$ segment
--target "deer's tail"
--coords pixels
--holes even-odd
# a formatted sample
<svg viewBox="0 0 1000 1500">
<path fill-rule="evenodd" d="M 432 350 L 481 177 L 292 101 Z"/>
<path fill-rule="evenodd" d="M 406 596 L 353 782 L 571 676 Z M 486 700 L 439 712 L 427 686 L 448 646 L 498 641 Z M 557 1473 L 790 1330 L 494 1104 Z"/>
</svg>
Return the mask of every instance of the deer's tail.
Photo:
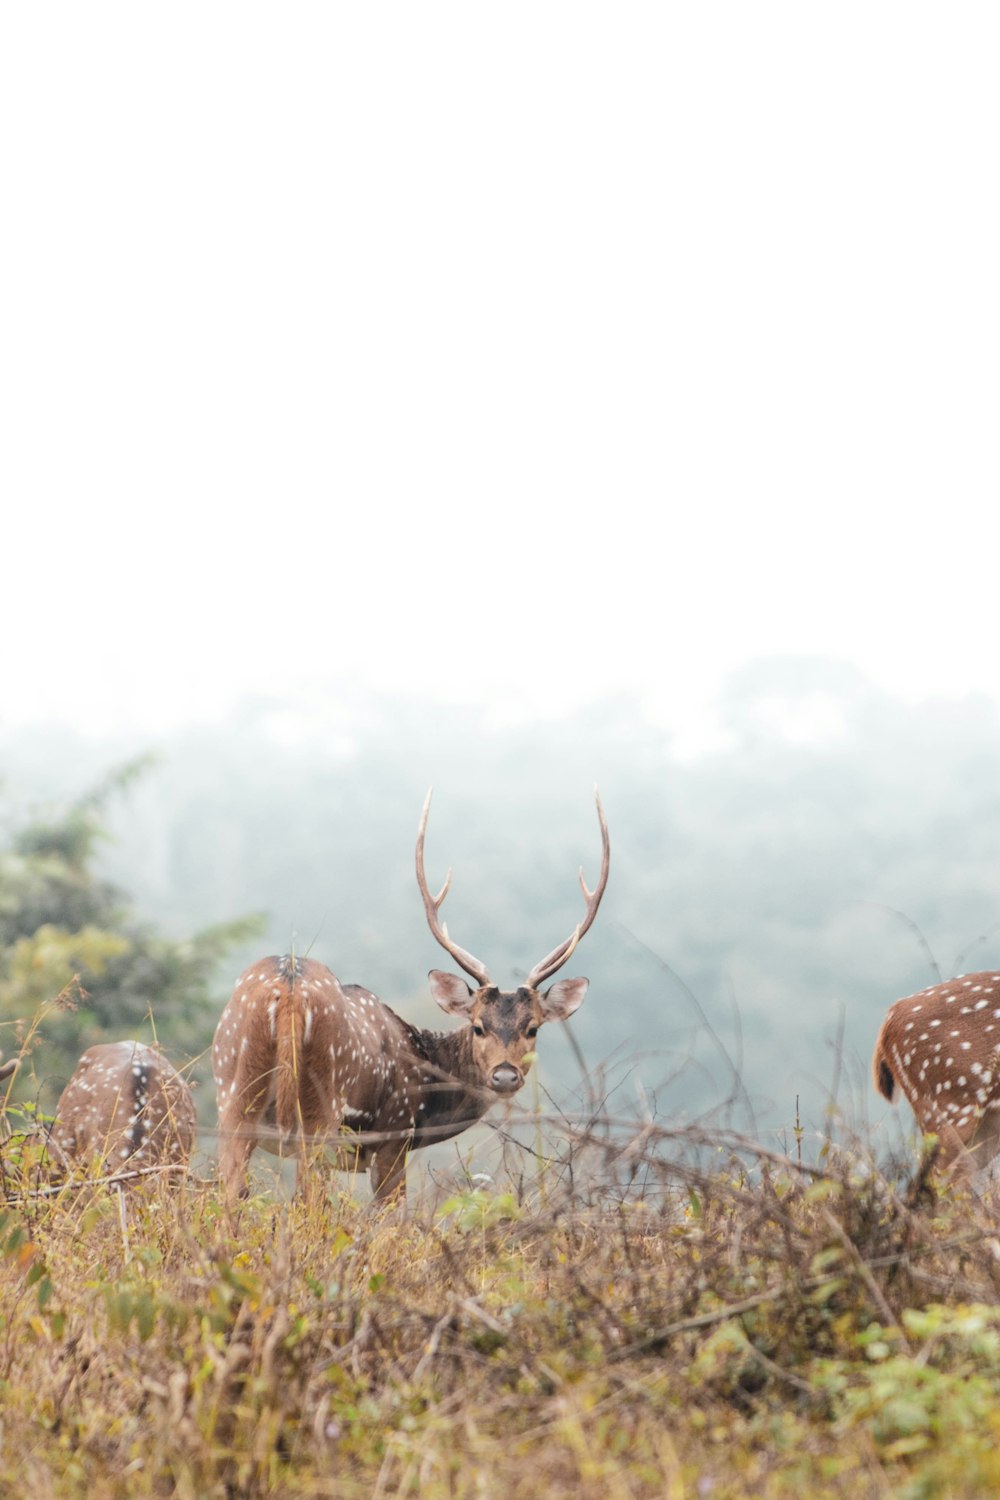
<svg viewBox="0 0 1000 1500">
<path fill-rule="evenodd" d="M 885 1026 L 883 1025 L 876 1042 L 873 1058 L 873 1076 L 876 1089 L 891 1103 L 894 1099 L 897 1081 L 888 1059 L 888 1050 L 885 1037 Z"/>
<path fill-rule="evenodd" d="M 302 1055 L 302 1042 L 303 1038 L 301 1006 L 292 981 L 278 1000 L 275 1015 L 276 1038 L 275 1116 L 277 1125 L 283 1135 L 291 1136 L 300 1125 L 300 1101 L 303 1060 Z"/>
</svg>

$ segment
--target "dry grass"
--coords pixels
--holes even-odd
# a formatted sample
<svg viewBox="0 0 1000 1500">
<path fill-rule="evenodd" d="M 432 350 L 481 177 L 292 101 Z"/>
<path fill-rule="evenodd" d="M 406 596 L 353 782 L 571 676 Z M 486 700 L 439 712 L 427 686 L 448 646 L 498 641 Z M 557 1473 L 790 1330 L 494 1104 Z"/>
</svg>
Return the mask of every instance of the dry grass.
<svg viewBox="0 0 1000 1500">
<path fill-rule="evenodd" d="M 1000 1257 L 990 1204 L 955 1189 L 936 1197 L 924 1178 L 902 1188 L 853 1151 L 808 1169 L 733 1139 L 603 1125 L 580 1131 L 560 1166 L 489 1192 L 469 1187 L 407 1218 L 317 1190 L 291 1205 L 259 1196 L 229 1215 L 211 1182 L 155 1183 L 129 1198 L 125 1235 L 115 1192 L 79 1186 L 54 1197 L 26 1196 L 38 1180 L 29 1163 L 0 1230 L 0 1491 L 47 1498 L 324 1496 L 523 1497 L 570 1494 L 585 1500 L 745 1496 L 980 1496 L 1000 1489 Z"/>
</svg>

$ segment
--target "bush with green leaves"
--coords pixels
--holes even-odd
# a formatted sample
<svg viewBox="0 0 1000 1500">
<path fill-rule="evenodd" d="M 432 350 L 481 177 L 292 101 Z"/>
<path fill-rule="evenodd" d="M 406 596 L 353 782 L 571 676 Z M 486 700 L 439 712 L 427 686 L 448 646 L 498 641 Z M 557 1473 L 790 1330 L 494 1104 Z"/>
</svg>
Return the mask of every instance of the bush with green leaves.
<svg viewBox="0 0 1000 1500">
<path fill-rule="evenodd" d="M 128 1038 L 159 1041 L 177 1060 L 187 1060 L 206 1048 L 221 1002 L 217 982 L 219 960 L 229 948 L 259 929 L 259 918 L 243 918 L 179 939 L 165 937 L 133 910 L 127 895 L 96 873 L 96 856 L 106 833 L 105 812 L 111 798 L 123 792 L 152 765 L 147 756 L 117 770 L 91 791 L 68 805 L 40 810 L 21 820 L 9 808 L 4 821 L 7 831 L 0 849 L 0 1047 L 8 1057 L 24 1048 L 25 1056 L 16 1093 L 50 1107 L 82 1052 L 95 1042 Z"/>
</svg>

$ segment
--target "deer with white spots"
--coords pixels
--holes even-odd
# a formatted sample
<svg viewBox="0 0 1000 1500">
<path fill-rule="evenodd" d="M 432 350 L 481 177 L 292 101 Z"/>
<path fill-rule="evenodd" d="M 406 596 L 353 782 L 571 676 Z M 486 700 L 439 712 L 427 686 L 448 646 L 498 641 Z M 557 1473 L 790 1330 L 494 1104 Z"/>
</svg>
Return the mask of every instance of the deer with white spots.
<svg viewBox="0 0 1000 1500">
<path fill-rule="evenodd" d="M 1000 1151 L 1000 972 L 990 971 L 958 977 L 895 1002 L 887 1013 L 876 1042 L 873 1064 L 875 1086 L 886 1099 L 893 1101 L 897 1086 L 911 1105 L 921 1131 L 938 1136 L 940 1166 L 957 1164 L 976 1172 Z"/>
<path fill-rule="evenodd" d="M 538 964 L 516 990 L 499 990 L 482 962 L 452 942 L 438 914 L 450 884 L 450 871 L 438 895 L 431 896 L 424 871 L 424 845 L 431 793 L 427 793 L 415 848 L 417 877 L 432 935 L 476 982 L 474 990 L 458 975 L 431 970 L 430 989 L 440 1007 L 466 1024 L 445 1034 L 414 1027 L 362 986 L 342 983 L 319 961 L 293 956 L 264 958 L 241 976 L 217 1028 L 212 1053 L 219 1112 L 221 1181 L 228 1196 L 246 1192 L 247 1162 L 257 1145 L 276 1154 L 299 1156 L 298 1187 L 307 1153 L 335 1147 L 339 1166 L 368 1168 L 375 1198 L 404 1197 L 407 1152 L 458 1134 L 483 1116 L 497 1098 L 509 1098 L 522 1087 L 535 1049 L 537 1032 L 544 1023 L 570 1017 L 586 997 L 587 979 L 562 979 L 544 990 L 540 987 L 567 961 L 595 918 L 609 875 L 609 839 L 603 808 L 596 798 L 602 841 L 601 872 L 593 892 L 579 876 L 587 909 L 571 935 Z"/>
<path fill-rule="evenodd" d="M 185 1168 L 195 1144 L 196 1124 L 194 1101 L 189 1085 L 157 1048 L 132 1041 L 94 1045 L 84 1053 L 60 1097 L 49 1137 L 49 1151 L 62 1166 L 85 1165 L 99 1157 L 106 1173 L 127 1175 L 149 1167 Z"/>
</svg>

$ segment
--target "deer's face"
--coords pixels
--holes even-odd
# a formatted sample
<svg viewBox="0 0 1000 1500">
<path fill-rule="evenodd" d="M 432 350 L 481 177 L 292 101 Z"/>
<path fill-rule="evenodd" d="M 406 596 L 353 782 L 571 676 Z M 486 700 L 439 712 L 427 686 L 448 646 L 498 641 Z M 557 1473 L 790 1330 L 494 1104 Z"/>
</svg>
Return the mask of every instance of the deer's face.
<svg viewBox="0 0 1000 1500">
<path fill-rule="evenodd" d="M 534 1054 L 539 1027 L 547 1021 L 567 1018 L 577 1010 L 585 997 L 589 981 L 585 978 L 560 980 L 543 993 L 526 985 L 507 992 L 489 983 L 474 990 L 457 975 L 432 969 L 429 977 L 432 994 L 442 1009 L 465 1020 L 472 1029 L 472 1055 L 483 1086 L 502 1096 L 511 1096 L 522 1087 Z"/>
</svg>

